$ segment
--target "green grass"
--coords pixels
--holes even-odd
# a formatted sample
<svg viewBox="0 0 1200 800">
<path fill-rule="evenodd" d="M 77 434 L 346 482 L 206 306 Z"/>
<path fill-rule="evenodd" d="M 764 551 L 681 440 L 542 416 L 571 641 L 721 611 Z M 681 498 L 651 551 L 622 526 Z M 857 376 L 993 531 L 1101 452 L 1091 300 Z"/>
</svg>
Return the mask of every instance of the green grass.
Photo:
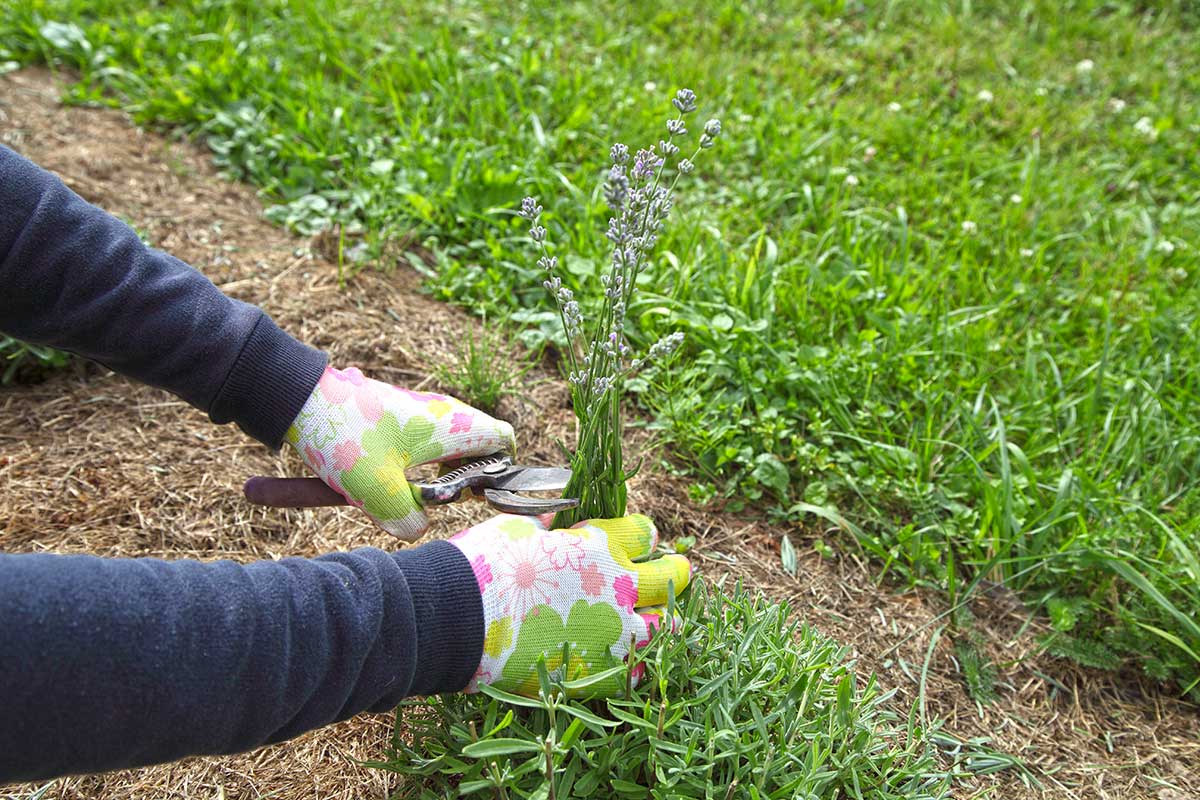
<svg viewBox="0 0 1200 800">
<path fill-rule="evenodd" d="M 30 344 L 0 333 L 0 385 L 37 382 L 55 370 L 65 367 L 71 363 L 71 357 L 66 353 L 46 347 Z"/>
<path fill-rule="evenodd" d="M 523 194 L 539 195 L 571 276 L 593 278 L 603 257 L 603 205 L 599 190 L 608 143 L 656 140 L 673 89 L 689 85 L 726 128 L 717 149 L 682 192 L 679 214 L 647 276 L 633 337 L 644 342 L 678 326 L 688 331 L 688 350 L 671 370 L 653 376 L 641 397 L 695 478 L 695 498 L 728 497 L 795 522 L 837 523 L 892 576 L 964 595 L 982 579 L 1004 582 L 1053 616 L 1058 651 L 1113 653 L 1185 688 L 1200 676 L 1200 597 L 1193 555 L 1200 546 L 1200 427 L 1195 409 L 1200 398 L 1200 174 L 1195 156 L 1200 120 L 1198 17 L 1191 3 L 1072 2 L 844 3 L 681 2 L 655 9 L 609 2 L 504 6 L 472 0 L 226 2 L 152 5 L 126 0 L 0 0 L 0 61 L 50 61 L 82 70 L 74 99 L 118 102 L 143 121 L 182 126 L 207 142 L 229 174 L 261 185 L 277 220 L 306 232 L 336 222 L 383 264 L 408 263 L 396 243 L 413 234 L 437 255 L 433 269 L 414 259 L 436 296 L 527 324 L 529 337 L 546 336 L 554 323 L 515 208 Z"/>
<path fill-rule="evenodd" d="M 487 694 L 415 700 L 400 706 L 391 757 L 375 765 L 406 776 L 396 798 L 437 798 L 470 795 L 501 798 L 811 798 L 930 799 L 947 797 L 952 775 L 988 771 L 978 761 L 981 745 L 947 755 L 948 770 L 938 765 L 932 740 L 949 748 L 962 745 L 923 728 L 916 711 L 901 719 L 890 708 L 893 693 L 881 691 L 873 679 L 860 679 L 846 651 L 806 626 L 798 626 L 786 605 L 772 604 L 737 588 L 728 594 L 697 582 L 684 600 L 683 627 L 673 634 L 664 629 L 641 654 L 645 676 L 626 698 L 585 702 L 564 699 L 561 687 L 618 676 L 627 685 L 630 663 L 573 684 L 561 684 L 542 669 L 542 698 L 529 700 L 484 687 Z"/>
<path fill-rule="evenodd" d="M 434 374 L 438 381 L 449 388 L 455 397 L 489 414 L 494 414 L 503 398 L 519 393 L 524 376 L 538 363 L 534 357 L 521 355 L 506 345 L 508 331 L 493 324 L 489 327 L 485 325 L 484 331 L 477 336 L 473 330 L 468 332 L 466 338 L 457 342 L 453 360 L 436 366 Z"/>
</svg>

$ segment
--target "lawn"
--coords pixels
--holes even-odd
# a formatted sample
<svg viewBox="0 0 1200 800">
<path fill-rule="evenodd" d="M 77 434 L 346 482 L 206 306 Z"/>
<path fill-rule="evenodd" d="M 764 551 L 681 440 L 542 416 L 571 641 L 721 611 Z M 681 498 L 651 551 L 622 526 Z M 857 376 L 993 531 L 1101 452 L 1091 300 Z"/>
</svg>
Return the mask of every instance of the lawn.
<svg viewBox="0 0 1200 800">
<path fill-rule="evenodd" d="M 602 183 L 609 143 L 647 144 L 660 138 L 674 89 L 688 85 L 700 97 L 700 115 L 723 119 L 722 139 L 681 186 L 677 215 L 648 270 L 629 334 L 644 343 L 677 328 L 688 334 L 682 355 L 634 387 L 679 466 L 693 475 L 695 500 L 760 511 L 866 553 L 892 578 L 946 590 L 951 602 L 1001 583 L 1053 623 L 1046 647 L 1093 666 L 1135 665 L 1178 690 L 1194 689 L 1200 676 L 1200 496 L 1191 479 L 1200 471 L 1200 167 L 1199 15 L 1190 3 L 856 3 L 679 2 L 660 9 L 613 2 L 509 5 L 462 0 L 145 3 L 122 0 L 0 0 L 0 71 L 38 60 L 79 70 L 75 100 L 120 104 L 141 121 L 181 128 L 204 140 L 230 175 L 260 185 L 275 220 L 306 233 L 336 226 L 342 269 L 416 267 L 436 296 L 518 324 L 533 344 L 557 326 L 517 210 L 523 195 L 537 195 L 568 277 L 593 285 L 605 254 Z"/>
</svg>

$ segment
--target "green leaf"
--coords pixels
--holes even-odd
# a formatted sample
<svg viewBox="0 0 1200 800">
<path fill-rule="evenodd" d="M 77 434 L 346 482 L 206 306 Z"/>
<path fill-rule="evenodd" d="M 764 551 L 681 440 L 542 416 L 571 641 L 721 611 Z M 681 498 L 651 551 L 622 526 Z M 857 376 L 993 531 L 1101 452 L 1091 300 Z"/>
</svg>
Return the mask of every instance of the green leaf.
<svg viewBox="0 0 1200 800">
<path fill-rule="evenodd" d="M 514 717 L 512 709 L 508 709 L 504 716 L 483 738 L 487 739 L 493 737 L 502 730 L 509 726 L 513 720 Z"/>
<path fill-rule="evenodd" d="M 583 720 L 579 718 L 573 720 L 564 732 L 558 744 L 564 749 L 570 749 L 584 729 Z"/>
<path fill-rule="evenodd" d="M 473 758 L 486 758 L 523 753 L 537 753 L 543 751 L 543 745 L 539 743 L 515 738 L 484 739 L 467 745 L 462 748 L 463 755 Z"/>
<path fill-rule="evenodd" d="M 422 195 L 414 192 L 406 192 L 404 195 L 405 199 L 423 220 L 427 222 L 433 222 L 434 218 L 434 207 L 432 203 Z"/>
<path fill-rule="evenodd" d="M 796 552 L 786 532 L 782 537 L 781 542 L 781 555 L 782 565 L 785 571 L 791 576 L 795 577 L 798 569 Z"/>
<path fill-rule="evenodd" d="M 643 797 L 648 796 L 649 790 L 647 787 L 634 783 L 620 779 L 613 779 L 610 784 L 610 787 L 617 792 L 624 795 Z"/>
<path fill-rule="evenodd" d="M 779 459 L 774 454 L 762 453 L 755 460 L 755 464 L 752 475 L 758 482 L 774 490 L 781 499 L 787 498 L 790 479 L 787 469 Z"/>
<path fill-rule="evenodd" d="M 477 780 L 465 781 L 459 784 L 458 789 L 461 794 L 465 795 L 494 788 L 496 783 L 489 779 L 487 780 Z"/>
<path fill-rule="evenodd" d="M 510 693 L 488 684 L 479 683 L 479 689 L 481 693 L 506 703 L 513 705 L 524 707 L 542 709 L 546 708 L 546 704 L 539 699 L 528 698 Z"/>
<path fill-rule="evenodd" d="M 578 690 L 585 689 L 615 678 L 623 678 L 626 668 L 624 664 L 620 664 L 615 666 L 578 679 L 562 682 L 563 688 L 569 690 Z"/>
</svg>

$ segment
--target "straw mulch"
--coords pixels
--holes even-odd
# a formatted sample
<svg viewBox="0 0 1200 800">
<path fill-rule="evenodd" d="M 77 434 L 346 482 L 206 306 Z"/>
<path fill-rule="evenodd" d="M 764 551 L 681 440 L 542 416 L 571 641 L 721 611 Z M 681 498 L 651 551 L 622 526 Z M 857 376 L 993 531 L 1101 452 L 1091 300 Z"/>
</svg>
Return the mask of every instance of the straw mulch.
<svg viewBox="0 0 1200 800">
<path fill-rule="evenodd" d="M 849 646 L 867 671 L 876 670 L 884 686 L 897 688 L 901 715 L 915 702 L 960 740 L 986 736 L 989 747 L 1022 759 L 1033 779 L 1015 769 L 963 781 L 956 796 L 1177 799 L 1200 796 L 1200 719 L 1195 708 L 1132 676 L 1095 673 L 1037 653 L 1020 606 L 999 595 L 977 611 L 987 653 L 1001 665 L 996 702 L 980 706 L 968 697 L 948 635 L 931 646 L 943 608 L 933 597 L 876 586 L 871 569 L 850 551 L 822 559 L 811 546 L 814 537 L 837 535 L 817 528 L 789 531 L 801 557 L 797 578 L 780 569 L 779 529 L 688 503 L 685 482 L 656 467 L 656 456 L 633 484 L 632 507 L 657 517 L 667 536 L 697 535 L 696 562 L 702 575 L 738 579 L 791 602 L 796 613 Z M 283 511 L 252 508 L 239 495 L 243 478 L 255 474 L 301 474 L 297 459 L 271 453 L 230 426 L 218 427 L 172 396 L 92 367 L 62 372 L 41 385 L 0 390 L 0 548 L 9 551 L 91 552 L 99 555 L 260 559 L 395 543 L 347 510 Z M 201 148 L 138 129 L 116 111 L 60 106 L 56 79 L 33 68 L 0 78 L 0 140 L 62 176 L 79 194 L 131 222 L 157 246 L 193 264 L 231 295 L 264 306 L 285 329 L 330 353 L 334 364 L 359 366 L 370 375 L 402 385 L 432 387 L 431 367 L 454 358 L 457 343 L 479 324 L 465 313 L 425 298 L 411 269 L 363 272 L 340 290 L 321 241 L 303 241 L 267 223 L 252 188 L 222 180 Z M 397 777 L 355 763 L 384 755 L 391 717 L 367 715 L 254 753 L 57 781 L 45 796 L 103 798 L 384 798 L 397 787 Z M 519 430 L 524 458 L 536 463 L 555 461 L 554 439 L 570 437 L 571 414 L 564 386 L 544 367 L 530 374 L 523 396 L 507 400 L 499 411 Z M 476 503 L 435 512 L 432 536 L 444 536 L 489 513 Z M 648 439 L 635 431 L 630 448 L 646 452 Z M 0 789 L 20 797 L 34 786 Z"/>
</svg>

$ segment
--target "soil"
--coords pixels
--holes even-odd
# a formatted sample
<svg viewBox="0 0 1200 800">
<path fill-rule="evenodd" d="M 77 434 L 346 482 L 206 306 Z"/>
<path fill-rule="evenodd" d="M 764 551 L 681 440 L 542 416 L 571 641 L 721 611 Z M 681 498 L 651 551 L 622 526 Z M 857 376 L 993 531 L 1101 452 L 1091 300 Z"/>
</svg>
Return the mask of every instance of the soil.
<svg viewBox="0 0 1200 800">
<path fill-rule="evenodd" d="M 1090 671 L 1038 652 L 1034 637 L 1043 627 L 1000 591 L 975 609 L 984 652 L 999 664 L 996 700 L 980 705 L 968 695 L 937 596 L 880 585 L 874 569 L 848 545 L 823 558 L 813 544 L 839 538 L 836 529 L 781 527 L 689 503 L 686 480 L 673 476 L 660 449 L 631 485 L 631 507 L 657 518 L 667 538 L 694 534 L 697 571 L 710 579 L 738 579 L 792 605 L 795 614 L 849 647 L 865 674 L 876 672 L 883 687 L 897 690 L 895 707 L 902 717 L 915 702 L 927 719 L 943 719 L 943 733 L 1019 759 L 1026 767 L 964 778 L 955 794 L 960 797 L 1148 798 L 1174 800 L 1200 796 L 1200 710 L 1137 676 Z M 349 510 L 280 511 L 252 507 L 242 499 L 240 484 L 250 474 L 303 475 L 298 458 L 272 453 L 231 426 L 213 426 L 202 413 L 161 391 L 92 367 L 63 371 L 40 385 L 0 389 L 0 549 L 10 552 L 43 551 L 247 561 L 372 546 L 395 547 L 399 544 Z M 197 267 L 231 296 L 263 306 L 286 331 L 329 352 L 334 365 L 356 365 L 373 377 L 414 388 L 441 388 L 430 377 L 436 365 L 453 359 L 457 343 L 480 325 L 474 317 L 422 295 L 419 276 L 408 267 L 362 271 L 341 288 L 320 239 L 303 240 L 267 222 L 253 188 L 223 180 L 200 145 L 136 127 L 117 110 L 62 106 L 59 79 L 44 69 L 27 69 L 0 78 L 0 141 L 55 172 L 83 197 L 132 223 L 154 245 Z M 397 786 L 398 776 L 360 766 L 358 761 L 384 756 L 392 716 L 363 715 L 281 744 L 238 756 L 195 758 L 151 768 L 56 781 L 45 797 L 385 798 Z M 529 374 L 521 396 L 504 401 L 498 413 L 516 425 L 524 461 L 556 462 L 555 439 L 570 438 L 572 417 L 565 386 L 547 364 Z M 444 537 L 489 514 L 481 504 L 465 504 L 434 513 L 431 537 Z M 799 552 L 799 570 L 793 578 L 781 569 L 780 538 L 786 532 Z M 637 433 L 630 449 L 650 448 L 646 435 Z M 35 787 L 14 785 L 0 790 L 22 796 Z"/>
</svg>

